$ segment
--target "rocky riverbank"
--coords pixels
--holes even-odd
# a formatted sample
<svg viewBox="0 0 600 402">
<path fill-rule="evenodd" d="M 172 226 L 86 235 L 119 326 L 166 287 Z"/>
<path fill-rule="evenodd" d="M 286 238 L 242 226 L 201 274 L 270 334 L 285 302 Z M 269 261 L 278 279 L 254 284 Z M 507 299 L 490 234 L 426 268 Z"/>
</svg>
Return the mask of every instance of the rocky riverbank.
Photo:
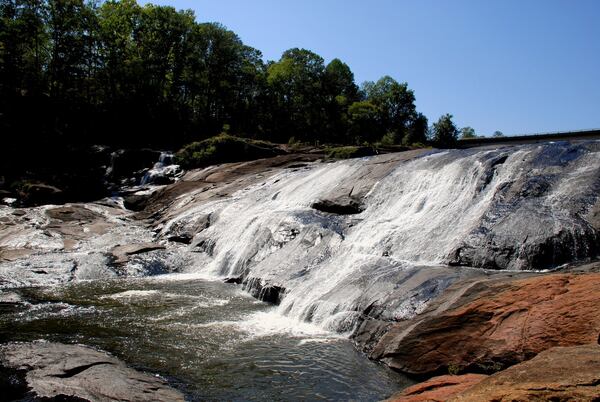
<svg viewBox="0 0 600 402">
<path fill-rule="evenodd" d="M 313 154 L 289 154 L 261 160 L 213 166 L 187 172 L 175 184 L 125 193 L 122 210 L 119 200 L 21 209 L 0 208 L 0 286 L 8 290 L 15 287 L 50 285 L 82 280 L 174 273 L 198 273 L 235 283 L 262 300 L 277 304 L 280 315 L 312 323 L 327 330 L 346 333 L 370 358 L 421 380 L 450 373 L 464 376 L 435 378 L 400 397 L 426 398 L 424 391 L 463 393 L 480 392 L 510 377 L 513 385 L 519 381 L 513 373 L 521 365 L 540 364 L 552 371 L 560 357 L 577 350 L 597 344 L 600 331 L 600 277 L 597 259 L 600 248 L 600 142 L 592 141 L 453 151 L 420 150 L 324 164 Z M 597 390 L 598 384 L 587 380 L 597 374 L 592 363 L 579 379 L 566 376 L 559 394 L 585 398 Z M 545 374 L 539 374 L 533 384 L 513 387 L 524 395 L 542 384 Z M 6 304 L 19 303 L 6 291 Z M 544 388 L 556 389 L 550 375 Z M 538 400 L 552 394 L 537 393 Z M 579 383 L 587 389 L 577 394 Z"/>
<path fill-rule="evenodd" d="M 600 300 L 600 262 L 581 266 L 568 273 L 535 274 L 527 278 L 502 278 L 485 281 L 472 280 L 455 283 L 441 296 L 431 303 L 428 309 L 413 319 L 391 325 L 370 352 L 370 357 L 384 362 L 393 368 L 420 378 L 451 373 L 456 375 L 435 377 L 415 386 L 391 399 L 397 401 L 443 401 L 447 400 L 468 401 L 497 400 L 504 401 L 565 400 L 591 401 L 600 396 L 600 347 L 598 343 L 600 332 L 600 315 L 597 310 Z"/>
</svg>

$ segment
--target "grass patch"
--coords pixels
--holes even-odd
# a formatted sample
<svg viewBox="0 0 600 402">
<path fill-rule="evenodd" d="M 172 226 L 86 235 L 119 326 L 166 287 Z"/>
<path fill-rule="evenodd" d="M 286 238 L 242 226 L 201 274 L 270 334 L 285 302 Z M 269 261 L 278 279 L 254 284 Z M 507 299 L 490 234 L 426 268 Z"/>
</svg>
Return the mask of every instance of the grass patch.
<svg viewBox="0 0 600 402">
<path fill-rule="evenodd" d="M 338 159 L 346 159 L 362 157 L 371 156 L 377 154 L 376 150 L 372 147 L 362 146 L 342 146 L 340 147 L 330 147 L 325 149 L 326 153 L 329 158 Z"/>
<path fill-rule="evenodd" d="M 186 169 L 199 168 L 222 163 L 246 161 L 276 156 L 285 153 L 274 144 L 264 141 L 254 140 L 232 136 L 228 134 L 221 134 L 199 142 L 195 142 L 187 145 L 177 152 L 175 156 L 175 162 Z"/>
</svg>

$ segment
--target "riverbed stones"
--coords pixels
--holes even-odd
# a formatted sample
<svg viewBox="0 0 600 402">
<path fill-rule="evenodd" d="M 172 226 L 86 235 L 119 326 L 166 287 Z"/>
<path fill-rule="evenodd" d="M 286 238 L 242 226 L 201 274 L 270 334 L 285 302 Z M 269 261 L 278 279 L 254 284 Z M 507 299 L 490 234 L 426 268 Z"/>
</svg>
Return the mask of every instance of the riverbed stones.
<svg viewBox="0 0 600 402">
<path fill-rule="evenodd" d="M 0 361 L 4 375 L 0 383 L 5 394 L 34 400 L 49 398 L 57 400 L 82 401 L 184 401 L 183 394 L 172 388 L 160 377 L 139 372 L 128 367 L 121 361 L 107 354 L 82 345 L 69 345 L 39 341 L 30 343 L 11 343 L 0 346 Z"/>
</svg>

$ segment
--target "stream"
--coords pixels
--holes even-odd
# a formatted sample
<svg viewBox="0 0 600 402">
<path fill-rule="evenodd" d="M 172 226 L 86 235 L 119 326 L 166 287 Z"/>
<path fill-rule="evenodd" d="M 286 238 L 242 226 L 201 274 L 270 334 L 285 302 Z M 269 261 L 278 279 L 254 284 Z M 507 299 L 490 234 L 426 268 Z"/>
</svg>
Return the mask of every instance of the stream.
<svg viewBox="0 0 600 402">
<path fill-rule="evenodd" d="M 81 343 L 109 351 L 135 368 L 162 375 L 193 400 L 349 400 L 372 401 L 380 400 L 411 384 L 410 380 L 368 359 L 356 350 L 346 336 L 325 331 L 313 325 L 279 315 L 271 305 L 258 301 L 235 285 L 185 275 L 172 274 L 155 277 L 86 281 L 51 287 L 23 288 L 15 291 L 25 302 L 18 305 L 0 305 L 0 341 L 29 341 L 39 339 L 67 343 Z"/>
</svg>

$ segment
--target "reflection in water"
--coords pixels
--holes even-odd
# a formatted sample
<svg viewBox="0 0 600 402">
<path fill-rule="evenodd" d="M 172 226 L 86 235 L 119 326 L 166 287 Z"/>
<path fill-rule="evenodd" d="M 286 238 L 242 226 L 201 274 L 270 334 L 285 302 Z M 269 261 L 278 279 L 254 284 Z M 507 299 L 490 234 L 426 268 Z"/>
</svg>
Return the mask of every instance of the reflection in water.
<svg viewBox="0 0 600 402">
<path fill-rule="evenodd" d="M 307 323 L 302 323 L 278 314 L 276 308 L 255 300 L 236 286 L 201 279 L 171 280 L 175 278 L 166 276 L 161 278 L 111 280 L 84 282 L 59 287 L 22 289 L 18 292 L 27 301 L 23 307 L 4 312 L 0 317 L 0 341 L 44 339 L 68 343 L 84 343 L 111 352 L 134 367 L 163 374 L 194 400 L 380 400 L 410 383 L 406 378 L 368 360 L 354 349 L 347 339 Z"/>
</svg>

